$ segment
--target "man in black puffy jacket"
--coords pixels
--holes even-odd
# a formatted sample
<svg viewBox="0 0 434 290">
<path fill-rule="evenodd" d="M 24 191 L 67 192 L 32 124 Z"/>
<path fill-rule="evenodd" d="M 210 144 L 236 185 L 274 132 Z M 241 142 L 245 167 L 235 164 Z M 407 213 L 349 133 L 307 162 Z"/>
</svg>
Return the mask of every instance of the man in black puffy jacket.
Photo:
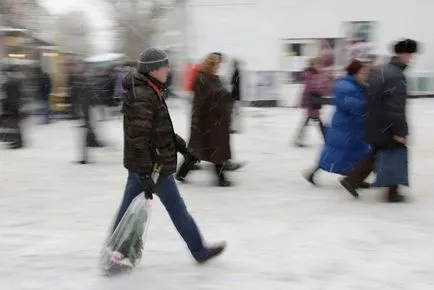
<svg viewBox="0 0 434 290">
<path fill-rule="evenodd" d="M 154 194 L 158 196 L 165 207 L 174 225 L 186 243 L 194 259 L 199 263 L 203 263 L 221 254 L 225 248 L 225 243 L 219 243 L 212 245 L 205 245 L 196 223 L 190 214 L 179 192 L 173 176 L 177 166 L 177 153 L 194 158 L 187 148 L 184 140 L 179 136 L 175 134 L 168 108 L 165 101 L 166 92 L 165 84 L 169 70 L 169 62 L 167 54 L 160 49 L 152 48 L 146 50 L 141 54 L 137 64 L 137 70 L 133 70 L 126 75 L 123 81 L 123 87 L 126 91 L 123 105 L 124 125 L 124 166 L 128 171 L 127 183 L 123 199 L 113 229 L 118 225 L 131 202 L 137 196 L 143 193 L 147 199 L 152 199 Z M 162 166 L 158 180 L 152 179 L 154 165 Z"/>
</svg>

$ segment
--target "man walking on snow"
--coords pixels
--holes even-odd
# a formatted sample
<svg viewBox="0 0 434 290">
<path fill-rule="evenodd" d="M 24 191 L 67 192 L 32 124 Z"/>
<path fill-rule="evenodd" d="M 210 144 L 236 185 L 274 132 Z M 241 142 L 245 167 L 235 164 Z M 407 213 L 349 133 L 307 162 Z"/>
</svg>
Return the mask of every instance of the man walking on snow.
<svg viewBox="0 0 434 290">
<path fill-rule="evenodd" d="M 186 147 L 185 141 L 175 133 L 165 100 L 166 91 L 164 83 L 166 82 L 169 71 L 169 63 L 167 54 L 163 51 L 155 48 L 150 48 L 141 54 L 138 62 L 136 71 L 132 71 L 123 79 L 123 87 L 126 92 L 123 106 L 124 122 L 124 166 L 129 172 L 123 199 L 114 225 L 115 229 L 133 199 L 143 192 L 147 198 L 151 199 L 154 193 L 158 196 L 166 209 L 174 225 L 186 243 L 194 259 L 199 263 L 203 263 L 222 253 L 225 247 L 224 243 L 211 246 L 205 246 L 197 225 L 188 211 L 184 202 L 179 192 L 173 176 L 177 166 L 177 152 L 189 157 L 195 159 Z M 156 185 L 151 177 L 155 163 L 163 167 Z"/>
</svg>

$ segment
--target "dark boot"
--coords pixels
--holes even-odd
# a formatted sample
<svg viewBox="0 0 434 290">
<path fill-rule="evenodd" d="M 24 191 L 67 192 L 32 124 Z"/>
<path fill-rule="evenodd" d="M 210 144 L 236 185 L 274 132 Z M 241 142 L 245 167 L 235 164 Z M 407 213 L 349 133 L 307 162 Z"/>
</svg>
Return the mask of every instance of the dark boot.
<svg viewBox="0 0 434 290">
<path fill-rule="evenodd" d="M 371 188 L 371 184 L 367 182 L 363 181 L 358 184 L 357 188 L 362 189 L 367 189 Z"/>
<path fill-rule="evenodd" d="M 229 160 L 225 164 L 224 162 L 223 170 L 226 171 L 235 171 L 243 167 L 246 164 L 234 162 Z"/>
<path fill-rule="evenodd" d="M 315 182 L 314 178 L 316 173 L 317 173 L 320 168 L 318 167 L 317 166 L 314 170 L 310 171 L 303 175 L 306 180 L 311 184 L 315 186 L 318 185 Z"/>
<path fill-rule="evenodd" d="M 358 199 L 359 197 L 359 195 L 354 186 L 345 178 L 341 180 L 340 179 L 340 183 L 354 198 Z"/>
<path fill-rule="evenodd" d="M 184 160 L 184 161 L 180 167 L 175 177 L 177 180 L 182 182 L 185 183 L 186 181 L 185 179 L 187 175 L 190 171 L 192 167 L 194 164 L 191 163 L 186 160 Z"/>
<path fill-rule="evenodd" d="M 23 148 L 23 145 L 22 144 L 18 142 L 13 142 L 15 143 L 10 143 L 8 146 L 9 149 L 19 149 Z"/>
<path fill-rule="evenodd" d="M 223 242 L 209 247 L 207 247 L 207 252 L 208 252 L 205 256 L 200 258 L 195 260 L 200 264 L 206 263 L 207 262 L 213 258 L 214 258 L 220 255 L 224 251 L 226 247 L 226 243 Z"/>
<path fill-rule="evenodd" d="M 191 167 L 191 170 L 195 171 L 200 170 L 203 168 L 198 164 L 197 163 L 195 164 Z"/>
<path fill-rule="evenodd" d="M 215 171 L 218 178 L 218 186 L 223 187 L 228 187 L 232 185 L 232 183 L 226 179 L 226 177 L 224 171 L 224 166 L 220 164 L 215 164 Z"/>
<path fill-rule="evenodd" d="M 398 191 L 398 186 L 392 186 L 388 188 L 386 196 L 386 201 L 390 203 L 396 203 L 405 202 L 406 200 L 405 196 L 401 195 Z"/>
</svg>

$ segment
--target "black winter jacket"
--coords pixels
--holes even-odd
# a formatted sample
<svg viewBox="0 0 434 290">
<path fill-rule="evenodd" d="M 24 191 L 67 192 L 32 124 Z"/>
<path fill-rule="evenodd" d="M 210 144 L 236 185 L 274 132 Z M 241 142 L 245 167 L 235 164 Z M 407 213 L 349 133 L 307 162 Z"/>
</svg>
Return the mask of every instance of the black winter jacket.
<svg viewBox="0 0 434 290">
<path fill-rule="evenodd" d="M 408 133 L 408 128 L 406 112 L 407 88 L 407 83 L 404 71 L 407 65 L 401 62 L 394 56 L 389 63 L 375 68 L 372 70 L 368 79 L 367 102 L 366 136 L 367 140 L 372 146 L 382 148 L 393 148 L 400 145 L 394 140 L 393 136 L 407 137 Z"/>
</svg>

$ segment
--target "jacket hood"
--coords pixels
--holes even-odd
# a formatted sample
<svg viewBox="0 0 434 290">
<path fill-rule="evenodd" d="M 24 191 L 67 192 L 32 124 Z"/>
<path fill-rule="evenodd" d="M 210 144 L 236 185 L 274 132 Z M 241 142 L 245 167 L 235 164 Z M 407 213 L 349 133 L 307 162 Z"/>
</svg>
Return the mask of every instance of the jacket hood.
<svg viewBox="0 0 434 290">
<path fill-rule="evenodd" d="M 134 87 L 140 86 L 147 85 L 144 75 L 141 74 L 134 70 L 132 70 L 127 73 L 122 81 L 122 85 L 123 89 L 128 90 L 132 89 Z"/>
</svg>

